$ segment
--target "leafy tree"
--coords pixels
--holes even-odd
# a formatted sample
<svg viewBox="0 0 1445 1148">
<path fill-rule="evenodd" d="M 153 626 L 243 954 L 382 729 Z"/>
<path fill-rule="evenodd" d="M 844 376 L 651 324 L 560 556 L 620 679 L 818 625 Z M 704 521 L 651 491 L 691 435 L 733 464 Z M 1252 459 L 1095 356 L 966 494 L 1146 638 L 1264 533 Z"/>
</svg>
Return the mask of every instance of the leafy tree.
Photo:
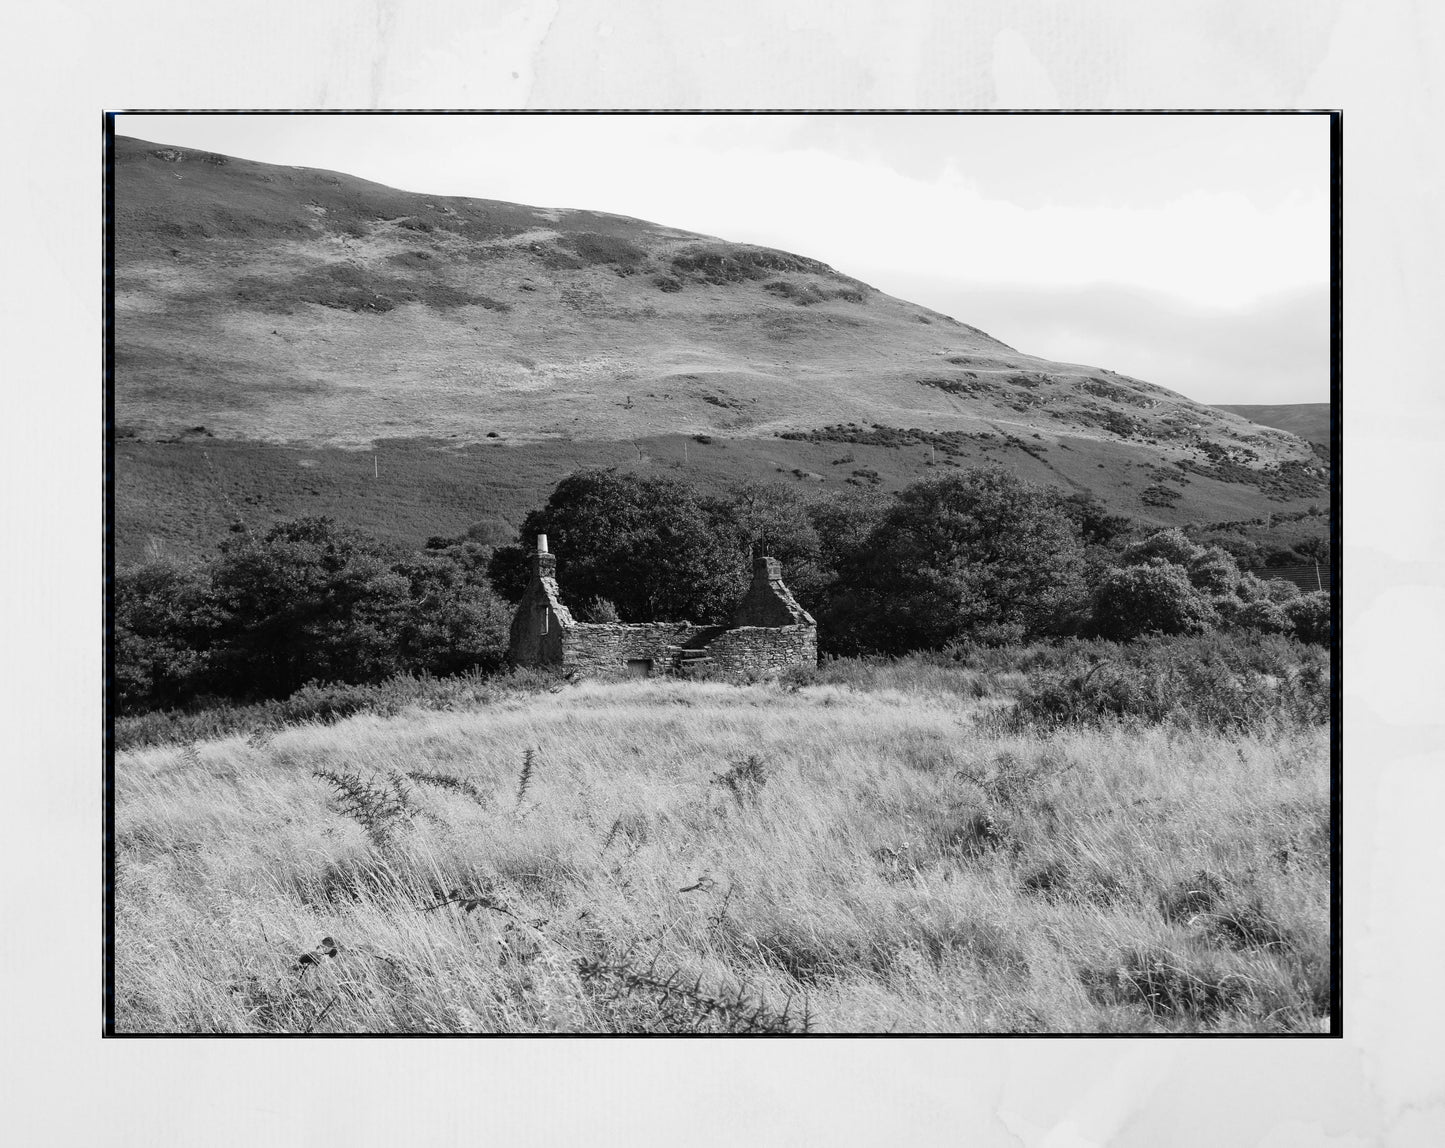
<svg viewBox="0 0 1445 1148">
<path fill-rule="evenodd" d="M 492 670 L 500 667 L 508 645 L 512 610 L 498 598 L 485 578 L 485 563 L 479 559 L 475 544 L 462 544 L 442 550 L 431 550 L 396 563 L 395 571 L 407 579 L 409 604 L 400 622 L 397 636 L 401 661 L 405 667 L 441 676 L 477 669 Z"/>
<path fill-rule="evenodd" d="M 832 571 L 826 564 L 822 542 L 809 514 L 809 502 L 789 486 L 771 482 L 749 480 L 733 484 L 716 503 L 717 514 L 731 524 L 736 549 L 744 555 L 767 554 L 780 560 L 788 586 L 806 608 L 816 608 L 826 585 L 832 580 Z"/>
<path fill-rule="evenodd" d="M 872 489 L 847 489 L 808 504 L 807 514 L 819 543 L 818 564 L 824 581 L 811 599 L 800 594 L 800 602 L 815 615 L 819 625 L 819 646 L 824 653 L 836 655 L 854 654 L 871 647 L 865 639 L 871 622 L 871 601 L 867 596 L 851 592 L 840 582 L 841 572 L 859 553 L 892 504 L 892 498 Z M 787 576 L 792 587 L 792 573 L 788 570 Z"/>
<path fill-rule="evenodd" d="M 876 490 L 849 489 L 811 503 L 807 506 L 807 514 L 819 542 L 821 564 L 834 576 L 865 544 L 869 536 L 880 523 L 892 504 L 892 500 Z"/>
<path fill-rule="evenodd" d="M 1211 628 L 1220 620 L 1218 614 L 1207 598 L 1192 586 L 1186 569 L 1172 563 L 1158 559 L 1148 564 L 1132 565 L 1117 569 L 1107 575 L 1094 595 L 1093 624 L 1098 636 L 1113 640 L 1126 641 L 1149 633 L 1172 634 L 1199 634 Z"/>
<path fill-rule="evenodd" d="M 1074 492 L 1061 498 L 1059 504 L 1060 508 L 1074 523 L 1081 540 L 1088 546 L 1107 546 L 1126 535 L 1133 526 L 1133 521 L 1129 517 L 1110 513 L 1105 504 L 1090 492 Z"/>
<path fill-rule="evenodd" d="M 187 704 L 203 686 L 209 665 L 209 652 L 218 618 L 205 572 L 164 563 L 152 563 L 118 573 L 113 586 L 114 627 L 112 632 L 115 702 L 121 713 Z"/>
<path fill-rule="evenodd" d="M 328 518 L 304 518 L 275 525 L 260 540 L 248 540 L 227 550 L 211 569 L 212 594 L 223 614 L 212 668 L 218 687 L 230 695 L 285 696 L 310 680 L 353 682 L 379 679 L 403 668 L 400 633 L 410 609 L 410 584 L 393 566 L 400 554 L 359 532 L 338 526 Z"/>
<path fill-rule="evenodd" d="M 998 469 L 979 469 L 917 483 L 903 490 L 865 542 L 846 559 L 839 577 L 840 607 L 859 619 L 858 644 L 893 653 L 944 646 L 963 637 L 993 643 L 1055 631 L 1082 596 L 1082 547 L 1072 521 L 1059 507 L 1059 496 Z"/>
<path fill-rule="evenodd" d="M 517 602 L 526 586 L 528 557 L 536 535 L 546 533 L 557 556 L 558 576 L 570 601 L 582 602 L 601 596 L 613 601 L 622 619 L 630 621 L 720 620 L 728 614 L 746 587 L 747 559 L 720 505 L 701 499 L 691 486 L 668 477 L 639 475 L 613 470 L 589 470 L 573 474 L 556 486 L 545 507 L 527 514 L 516 544 L 494 552 L 488 571 L 495 590 L 509 601 Z"/>
</svg>

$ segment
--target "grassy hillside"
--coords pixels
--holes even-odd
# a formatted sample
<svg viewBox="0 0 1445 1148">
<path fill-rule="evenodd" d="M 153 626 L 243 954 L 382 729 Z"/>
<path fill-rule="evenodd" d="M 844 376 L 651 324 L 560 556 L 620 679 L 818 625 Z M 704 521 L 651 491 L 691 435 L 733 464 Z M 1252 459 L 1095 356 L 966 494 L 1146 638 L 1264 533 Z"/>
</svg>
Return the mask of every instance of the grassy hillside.
<svg viewBox="0 0 1445 1148">
<path fill-rule="evenodd" d="M 1271 507 L 1296 508 L 1323 495 L 1312 452 L 1299 439 L 1102 368 L 1050 362 L 1012 349 L 962 322 L 888 296 L 809 257 L 719 240 L 619 216 L 402 192 L 338 173 L 281 167 L 123 138 L 116 140 L 115 413 L 122 446 L 117 465 L 118 542 L 123 558 L 144 552 L 150 537 L 187 551 L 208 549 L 229 527 L 285 502 L 286 512 L 336 512 L 375 532 L 410 537 L 446 530 L 461 519 L 515 521 L 569 470 L 592 461 L 666 456 L 663 444 L 702 434 L 729 444 L 700 478 L 801 471 L 826 487 L 844 450 L 812 450 L 810 444 L 851 446 L 844 425 L 952 436 L 931 446 L 949 464 L 986 452 L 984 434 L 1029 443 L 1030 449 L 993 450 L 992 459 L 1036 478 L 1095 491 L 1111 505 L 1165 522 L 1242 518 Z M 375 445 L 429 461 L 361 491 L 325 479 L 356 469 L 340 455 Z M 919 452 L 893 448 L 857 465 L 888 487 L 915 474 Z M 251 476 L 207 478 L 220 458 L 245 456 Z M 1169 480 L 1138 482 L 1138 467 L 1156 466 Z"/>
<path fill-rule="evenodd" d="M 917 662 L 845 668 L 803 687 L 647 682 L 572 685 L 533 695 L 487 692 L 469 704 L 452 689 L 443 712 L 417 710 L 120 753 L 117 766 L 116 1017 L 120 1031 L 289 1032 L 1197 1032 L 1319 1031 L 1328 1005 L 1328 739 L 1325 727 L 1270 717 L 1247 734 L 1163 724 L 1018 729 L 998 718 L 1026 681 L 1017 670 L 948 669 Z M 1292 685 L 1237 682 L 1255 711 Z"/>
<path fill-rule="evenodd" d="M 1305 441 L 1329 448 L 1331 435 L 1331 409 L 1328 403 L 1274 404 L 1273 405 L 1239 404 L 1221 405 L 1217 408 L 1238 415 L 1255 423 L 1285 431 Z"/>
<path fill-rule="evenodd" d="M 508 541 L 527 511 L 544 503 L 555 484 L 578 467 L 597 466 L 666 473 L 714 490 L 746 478 L 780 481 L 811 495 L 855 488 L 895 491 L 911 482 L 962 466 L 1001 465 L 1032 481 L 1088 491 L 1107 483 L 1111 508 L 1140 520 L 1165 525 L 1250 518 L 1260 514 L 1260 487 L 1161 466 L 1147 448 L 1133 444 L 1059 436 L 1047 447 L 1032 438 L 1012 441 L 1000 434 L 944 441 L 943 448 L 920 439 L 889 445 L 869 442 L 822 441 L 670 435 L 619 442 L 572 440 L 513 443 L 501 440 L 459 447 L 443 441 L 409 439 L 379 441 L 373 451 L 214 439 L 193 432 L 162 443 L 122 437 L 116 447 L 117 562 L 122 566 L 153 556 L 204 558 L 237 522 L 259 531 L 278 519 L 321 513 L 361 526 L 376 536 L 419 547 L 430 535 L 455 535 L 480 525 L 485 540 Z M 1298 498 L 1264 502 L 1277 510 L 1300 504 Z"/>
</svg>

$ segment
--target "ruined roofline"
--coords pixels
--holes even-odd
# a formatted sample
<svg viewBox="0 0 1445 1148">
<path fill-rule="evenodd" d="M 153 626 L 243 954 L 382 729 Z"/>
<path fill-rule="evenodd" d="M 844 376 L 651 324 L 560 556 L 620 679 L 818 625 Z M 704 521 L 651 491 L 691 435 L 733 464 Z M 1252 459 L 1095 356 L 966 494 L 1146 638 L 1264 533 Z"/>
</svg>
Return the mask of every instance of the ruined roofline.
<svg viewBox="0 0 1445 1148">
<path fill-rule="evenodd" d="M 723 625 L 727 628 L 760 628 L 815 627 L 817 622 L 797 601 L 783 580 L 781 562 L 771 555 L 759 555 L 753 559 L 752 580 L 742 599 Z M 560 587 L 556 579 L 557 557 L 549 550 L 547 534 L 538 534 L 536 549 L 531 556 L 532 580 L 539 584 L 558 619 L 564 626 L 652 626 L 665 624 L 651 621 L 606 623 L 589 623 L 576 620 L 562 601 Z M 698 625 L 684 620 L 673 625 Z"/>
<path fill-rule="evenodd" d="M 782 579 L 781 564 L 778 559 L 764 554 L 754 558 L 752 581 L 746 593 L 732 615 L 731 621 L 733 628 L 758 627 L 815 626 L 815 620 L 796 600 Z"/>
<path fill-rule="evenodd" d="M 754 560 L 751 584 L 728 621 L 723 624 L 651 621 L 620 623 L 576 621 L 563 603 L 556 576 L 556 556 L 548 550 L 546 535 L 539 535 L 531 560 L 532 575 L 512 620 L 509 656 L 516 665 L 555 665 L 576 676 L 622 674 L 649 677 L 657 673 L 695 676 L 714 671 L 770 674 L 817 663 L 817 627 L 812 617 L 800 607 L 783 582 L 780 561 L 767 555 Z"/>
</svg>

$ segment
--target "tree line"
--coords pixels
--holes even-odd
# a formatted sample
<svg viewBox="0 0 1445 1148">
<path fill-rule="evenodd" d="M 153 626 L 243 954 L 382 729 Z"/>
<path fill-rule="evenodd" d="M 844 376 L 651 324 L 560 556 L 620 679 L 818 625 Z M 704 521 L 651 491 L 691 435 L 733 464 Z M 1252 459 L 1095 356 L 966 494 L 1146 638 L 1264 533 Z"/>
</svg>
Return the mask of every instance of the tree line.
<svg viewBox="0 0 1445 1148">
<path fill-rule="evenodd" d="M 749 481 L 712 495 L 676 478 L 611 470 L 579 471 L 560 482 L 545 505 L 527 514 L 512 545 L 492 548 L 470 535 L 431 538 L 421 552 L 390 545 L 326 518 L 301 518 L 227 541 L 213 561 L 189 566 L 156 561 L 118 573 L 114 586 L 112 703 L 122 713 L 232 699 L 283 698 L 310 681 L 367 682 L 406 672 L 440 675 L 502 667 L 512 610 L 526 585 L 529 553 L 538 533 L 551 539 L 564 597 L 584 620 L 722 622 L 746 588 L 752 555 L 765 552 L 781 560 L 789 588 L 819 621 L 822 652 L 835 655 L 898 654 L 968 642 L 996 644 L 1073 634 L 1125 641 L 1151 633 L 1192 634 L 1218 628 L 1248 629 L 1328 641 L 1328 597 L 1241 573 L 1228 551 L 1193 543 L 1177 530 L 1143 533 L 1092 497 L 1029 484 L 999 469 L 977 469 L 919 482 L 891 497 L 862 491 L 809 500 L 787 485 Z"/>
</svg>

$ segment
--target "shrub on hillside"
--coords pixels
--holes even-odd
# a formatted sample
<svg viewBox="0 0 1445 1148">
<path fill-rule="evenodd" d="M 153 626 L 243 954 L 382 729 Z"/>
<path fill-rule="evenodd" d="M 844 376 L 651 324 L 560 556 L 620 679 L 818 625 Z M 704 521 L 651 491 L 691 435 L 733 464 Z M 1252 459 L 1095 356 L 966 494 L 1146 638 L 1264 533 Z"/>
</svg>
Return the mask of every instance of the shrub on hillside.
<svg viewBox="0 0 1445 1148">
<path fill-rule="evenodd" d="M 1243 604 L 1233 617 L 1233 624 L 1242 628 L 1269 634 L 1293 633 L 1293 626 L 1282 606 L 1266 599 L 1261 599 Z"/>
<path fill-rule="evenodd" d="M 1302 593 L 1301 589 L 1294 583 L 1286 579 L 1274 578 L 1261 579 L 1262 585 L 1262 597 L 1269 601 L 1283 604 L 1297 599 Z"/>
<path fill-rule="evenodd" d="M 1234 559 L 1228 552 L 1217 546 L 1209 546 L 1202 549 L 1187 568 L 1190 583 L 1197 589 L 1213 597 L 1236 594 L 1241 577 L 1241 573 Z"/>
<path fill-rule="evenodd" d="M 628 275 L 637 270 L 647 259 L 646 252 L 622 237 L 586 232 L 565 234 L 558 243 L 570 248 L 585 264 L 601 264 L 613 266 L 620 275 Z"/>
<path fill-rule="evenodd" d="M 1201 546 L 1193 542 L 1179 528 L 1155 532 L 1126 546 L 1118 559 L 1120 566 L 1145 566 L 1164 562 L 1185 570 L 1192 586 L 1209 596 L 1231 595 L 1237 592 L 1241 574 L 1234 557 L 1218 545 Z"/>
<path fill-rule="evenodd" d="M 1119 559 L 1123 565 L 1147 565 L 1158 559 L 1186 569 L 1201 553 L 1202 548 L 1190 541 L 1181 530 L 1176 528 L 1156 532 L 1126 546 Z"/>
<path fill-rule="evenodd" d="M 1182 498 L 1182 492 L 1176 488 L 1160 482 L 1155 482 L 1144 488 L 1140 493 L 1140 502 L 1147 506 L 1166 508 L 1171 508 L 1177 505 Z"/>
<path fill-rule="evenodd" d="M 766 278 L 777 272 L 805 272 L 830 275 L 833 269 L 818 261 L 776 250 L 720 242 L 692 246 L 674 255 L 671 262 L 674 273 L 680 277 L 717 285 L 724 285 Z"/>
<path fill-rule="evenodd" d="M 1125 641 L 1151 633 L 1170 635 L 1203 633 L 1218 623 L 1219 615 L 1211 603 L 1191 585 L 1186 569 L 1168 562 L 1157 561 L 1149 565 L 1136 565 L 1114 570 L 1105 576 L 1095 593 L 1092 620 L 1093 627 L 1098 636 L 1108 639 Z"/>
<path fill-rule="evenodd" d="M 1301 592 L 1298 586 L 1288 580 L 1271 578 L 1260 578 L 1250 573 L 1242 573 L 1235 593 L 1244 602 L 1268 602 L 1282 605 L 1298 597 Z"/>
<path fill-rule="evenodd" d="M 1313 644 L 1328 645 L 1331 639 L 1332 626 L 1330 594 L 1317 591 L 1301 595 L 1287 602 L 1283 607 L 1283 611 L 1290 624 L 1294 636 L 1301 641 Z"/>
</svg>

